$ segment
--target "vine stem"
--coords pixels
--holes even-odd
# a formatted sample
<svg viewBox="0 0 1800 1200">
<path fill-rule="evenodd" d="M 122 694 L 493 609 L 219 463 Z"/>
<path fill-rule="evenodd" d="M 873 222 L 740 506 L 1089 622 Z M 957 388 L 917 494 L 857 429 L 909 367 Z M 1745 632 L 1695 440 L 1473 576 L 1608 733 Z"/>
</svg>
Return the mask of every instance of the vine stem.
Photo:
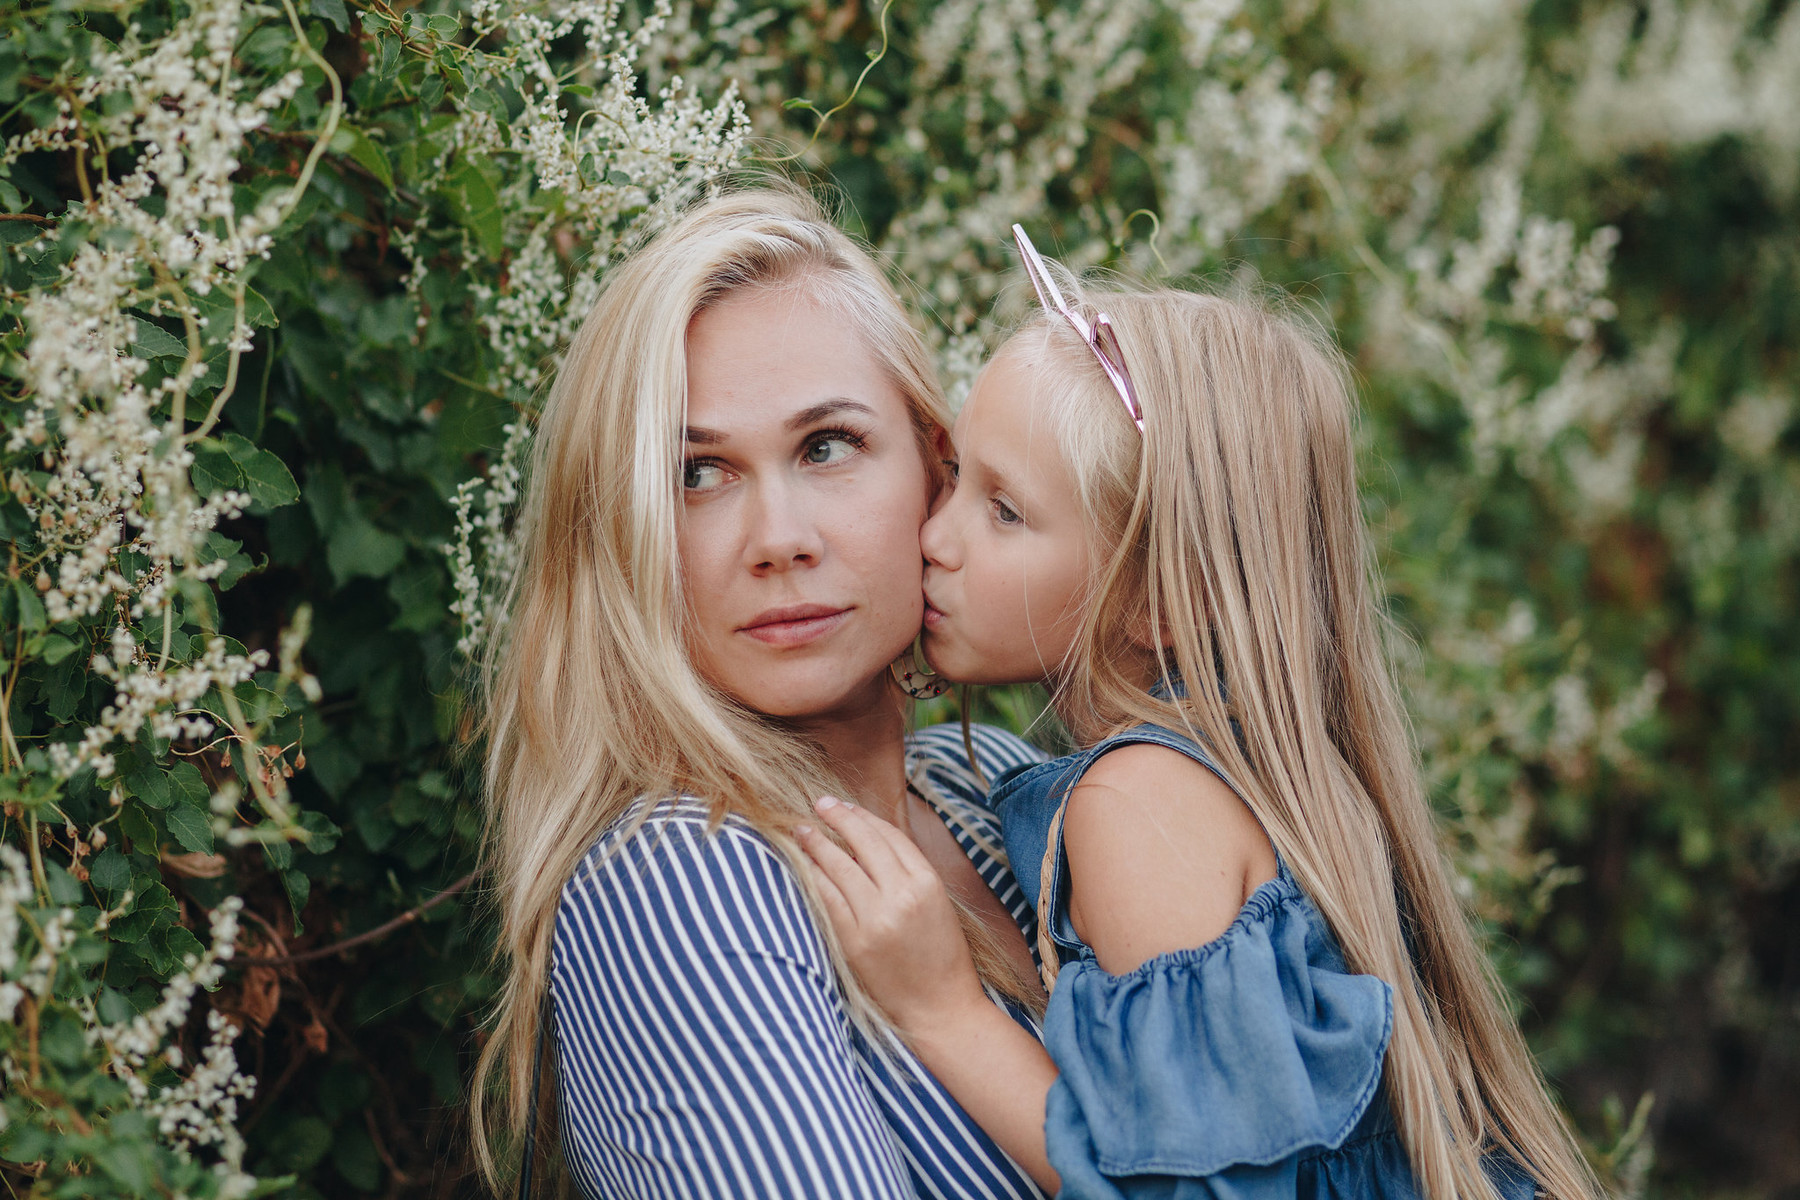
<svg viewBox="0 0 1800 1200">
<path fill-rule="evenodd" d="M 301 53 L 323 72 L 330 86 L 332 98 L 314 143 L 284 204 L 277 226 L 285 222 L 293 213 L 309 187 L 314 172 L 335 134 L 343 111 L 342 81 L 329 63 L 312 47 L 291 0 L 282 0 L 283 8 L 295 33 Z M 233 343 L 228 359 L 226 379 L 214 397 L 205 416 L 195 429 L 182 435 L 183 443 L 190 443 L 207 436 L 218 423 L 224 407 L 236 390 L 242 353 L 240 349 L 245 333 L 246 284 L 240 280 L 233 292 L 234 308 Z"/>
<path fill-rule="evenodd" d="M 298 40 L 302 54 L 321 70 L 329 82 L 332 98 L 318 136 L 290 193 L 278 225 L 286 220 L 293 212 L 309 186 L 313 173 L 335 134 L 343 109 L 343 94 L 341 82 L 334 69 L 311 45 L 291 0 L 282 0 L 282 5 Z"/>
<path fill-rule="evenodd" d="M 235 956 L 231 961 L 235 964 L 258 966 L 290 965 L 334 956 L 360 945 L 377 940 L 406 925 L 416 922 L 422 915 L 466 889 L 476 879 L 478 872 L 470 872 L 428 900 L 374 928 L 326 946 L 297 953 L 274 956 Z"/>
<path fill-rule="evenodd" d="M 29 858 L 33 880 L 41 899 L 48 900 L 50 895 L 42 859 L 39 830 L 39 821 L 36 811 L 29 813 L 27 824 L 27 833 Z"/>
<path fill-rule="evenodd" d="M 884 60 L 889 48 L 888 15 L 894 0 L 884 0 L 878 14 L 878 26 L 881 39 L 880 50 L 872 55 L 858 76 L 849 94 L 838 104 L 820 115 L 812 135 L 804 146 L 792 154 L 763 160 L 775 164 L 791 162 L 804 156 L 816 143 L 829 119 L 849 106 L 856 98 L 869 73 Z M 801 107 L 811 108 L 810 102 L 801 102 Z"/>
</svg>

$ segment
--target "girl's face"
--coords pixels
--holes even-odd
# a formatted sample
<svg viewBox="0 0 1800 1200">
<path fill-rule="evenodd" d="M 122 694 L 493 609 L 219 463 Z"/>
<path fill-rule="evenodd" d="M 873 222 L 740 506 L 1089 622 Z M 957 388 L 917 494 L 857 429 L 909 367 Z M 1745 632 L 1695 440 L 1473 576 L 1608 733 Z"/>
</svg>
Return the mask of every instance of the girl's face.
<svg viewBox="0 0 1800 1200">
<path fill-rule="evenodd" d="M 930 485 L 906 401 L 874 357 L 846 327 L 845 318 L 796 288 L 751 290 L 732 295 L 694 318 L 687 335 L 688 419 L 679 551 L 687 600 L 691 653 L 703 677 L 746 707 L 768 715 L 801 719 L 849 716 L 892 698 L 885 667 L 914 640 L 922 616 L 918 531 L 928 509 Z"/>
<path fill-rule="evenodd" d="M 1033 372 L 1018 356 L 1002 351 L 983 372 L 959 416 L 954 434 L 957 474 L 955 486 L 922 528 L 920 541 L 926 559 L 924 647 L 933 669 L 959 683 L 1000 684 L 1041 681 L 1053 676 L 1068 655 L 1077 631 L 1092 559 L 1072 480 L 1055 441 L 1034 409 Z"/>
</svg>

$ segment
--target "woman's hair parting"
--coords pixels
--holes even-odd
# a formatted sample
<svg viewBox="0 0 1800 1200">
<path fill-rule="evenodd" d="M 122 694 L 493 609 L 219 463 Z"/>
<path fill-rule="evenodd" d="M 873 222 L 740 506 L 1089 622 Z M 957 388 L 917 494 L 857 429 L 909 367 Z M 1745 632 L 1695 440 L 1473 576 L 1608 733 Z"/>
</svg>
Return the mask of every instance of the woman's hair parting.
<svg viewBox="0 0 1800 1200">
<path fill-rule="evenodd" d="M 1077 645 L 1056 675 L 1057 713 L 1083 743 L 1139 721 L 1188 728 L 1214 752 L 1337 936 L 1352 970 L 1384 978 L 1395 990 L 1395 1028 L 1384 1068 L 1390 1102 L 1424 1190 L 1434 1200 L 1475 1200 L 1493 1195 L 1480 1163 L 1484 1150 L 1507 1149 L 1555 1200 L 1585 1200 L 1598 1190 L 1528 1053 L 1450 880 L 1387 648 L 1387 625 L 1356 485 L 1354 388 L 1344 358 L 1316 323 L 1269 303 L 1174 290 L 1085 292 L 1071 280 L 1075 302 L 1110 315 L 1144 414 L 1141 436 L 1089 349 L 1062 318 L 1040 313 L 1002 347 L 1036 371 L 1037 422 L 1069 465 L 1098 565 Z M 1179 672 L 1187 699 L 1165 702 L 1145 694 L 1146 645 L 1161 644 L 1164 676 Z"/>
</svg>

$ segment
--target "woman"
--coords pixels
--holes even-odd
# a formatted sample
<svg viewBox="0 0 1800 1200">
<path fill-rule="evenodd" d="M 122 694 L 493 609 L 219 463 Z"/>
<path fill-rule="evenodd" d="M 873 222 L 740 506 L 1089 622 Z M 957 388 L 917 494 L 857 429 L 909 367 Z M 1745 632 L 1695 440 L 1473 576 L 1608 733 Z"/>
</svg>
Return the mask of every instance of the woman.
<svg viewBox="0 0 1800 1200">
<path fill-rule="evenodd" d="M 1027 946 L 1031 923 L 955 735 L 906 738 L 904 700 L 888 667 L 917 636 L 923 607 L 917 535 L 939 482 L 945 415 L 926 351 L 873 262 L 800 195 L 758 190 L 704 203 L 611 273 L 555 384 L 538 433 L 509 638 L 493 662 L 488 709 L 490 832 L 508 971 L 495 1032 L 482 1054 L 475 1085 L 477 1146 L 490 1182 L 497 1174 L 481 1133 L 483 1084 L 497 1068 L 505 1075 L 505 1128 L 522 1135 L 528 1123 L 541 999 L 549 987 L 565 1149 L 573 1180 L 588 1196 L 1039 1196 L 1035 1186 L 913 1061 L 847 970 L 802 871 L 794 831 L 821 792 L 847 795 L 908 831 L 960 902 L 984 978 L 1021 1021 L 1041 998 Z M 1036 757 L 1016 738 L 981 730 L 982 764 L 995 770 Z"/>
</svg>

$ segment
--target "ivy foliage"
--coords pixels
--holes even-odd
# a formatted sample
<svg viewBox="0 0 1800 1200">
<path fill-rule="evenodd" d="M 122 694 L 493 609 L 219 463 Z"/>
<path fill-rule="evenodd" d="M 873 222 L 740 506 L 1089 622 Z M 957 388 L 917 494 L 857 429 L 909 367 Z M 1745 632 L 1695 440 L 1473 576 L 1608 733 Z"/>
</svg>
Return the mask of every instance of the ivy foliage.
<svg viewBox="0 0 1800 1200">
<path fill-rule="evenodd" d="M 7 1067 L 0 1171 L 19 1195 L 451 1195 L 471 1190 L 459 1112 L 480 1014 L 496 987 L 473 869 L 481 814 L 461 743 L 469 729 L 464 653 L 507 570 L 504 523 L 536 394 L 604 268 L 675 205 L 733 166 L 784 159 L 842 197 L 845 222 L 880 247 L 940 349 L 954 391 L 1020 297 L 1005 251 L 1012 219 L 1076 265 L 1215 286 L 1247 270 L 1296 292 L 1334 323 L 1365 384 L 1365 487 L 1395 610 L 1418 647 L 1403 665 L 1431 781 L 1463 876 L 1534 1043 L 1604 1172 L 1625 1193 L 1769 1192 L 1796 1182 L 1782 1146 L 1800 1076 L 1794 1021 L 1800 640 L 1793 620 L 1800 541 L 1792 347 L 1800 338 L 1795 173 L 1763 127 L 1670 123 L 1647 135 L 1629 117 L 1681 83 L 1680 45 L 1727 45 L 1722 75 L 1780 91 L 1793 6 L 1671 4 L 1620 25 L 1617 5 L 1448 6 L 1427 37 L 1392 4 L 932 3 L 908 6 L 509 3 L 55 1 L 0 12 L 0 464 L 8 572 L 0 597 L 5 884 L 0 985 L 20 991 L 0 1043 Z M 207 76 L 204 38 L 171 67 L 260 110 L 231 136 L 201 98 L 120 65 L 204 18 L 222 30 L 224 74 Z M 173 112 L 190 157 L 129 203 L 148 223 L 121 222 L 104 189 L 149 161 L 158 114 Z M 70 455 L 107 430 L 148 434 L 126 474 Z M 181 724 L 120 732 L 122 679 Z M 1011 690 L 977 698 L 983 716 L 1023 729 L 1041 699 Z M 59 325 L 40 304 L 110 280 L 109 300 Z M 111 1049 L 142 1019 L 166 1032 L 123 1069 Z M 221 1040 L 255 1092 L 203 1068 Z M 216 205 L 183 216 L 209 169 L 223 182 Z M 88 366 L 79 333 L 132 367 Z M 198 1113 L 171 1133 L 150 1112 Z M 153 518 L 195 512 L 179 537 Z M 242 258 L 205 256 L 241 237 Z"/>
</svg>

